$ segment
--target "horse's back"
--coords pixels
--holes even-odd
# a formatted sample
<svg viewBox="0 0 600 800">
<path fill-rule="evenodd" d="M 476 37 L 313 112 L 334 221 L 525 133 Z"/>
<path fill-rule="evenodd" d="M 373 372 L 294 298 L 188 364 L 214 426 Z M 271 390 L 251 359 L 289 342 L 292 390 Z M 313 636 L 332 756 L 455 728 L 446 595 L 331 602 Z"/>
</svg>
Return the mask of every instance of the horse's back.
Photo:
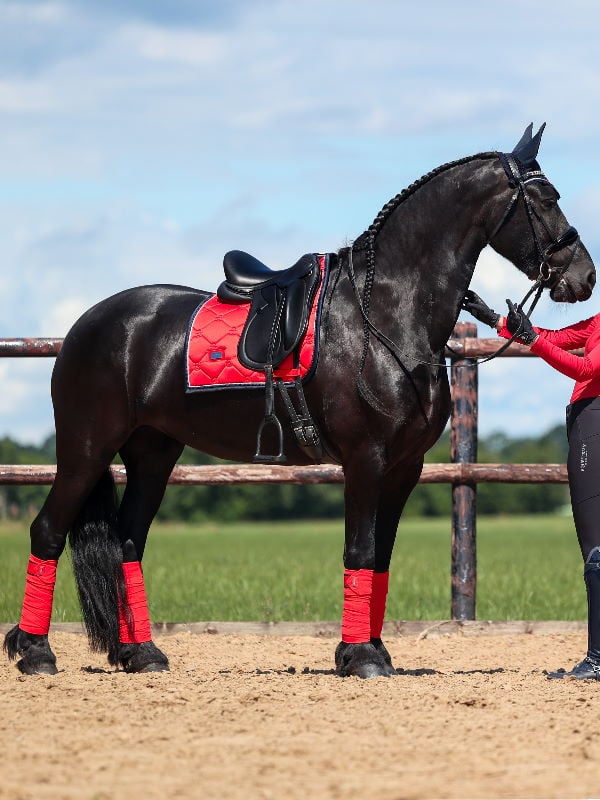
<svg viewBox="0 0 600 800">
<path fill-rule="evenodd" d="M 88 355 L 99 351 L 117 353 L 134 338 L 148 334 L 151 329 L 160 329 L 171 338 L 178 330 L 184 338 L 188 320 L 196 307 L 209 293 L 188 287 L 166 284 L 156 284 L 127 289 L 103 300 L 90 308 L 76 321 L 67 334 L 61 349 L 60 358 L 64 359 L 84 349 Z"/>
<path fill-rule="evenodd" d="M 155 313 L 173 313 L 198 303 L 210 294 L 191 287 L 168 284 L 155 284 L 136 287 L 124 290 L 100 301 L 90 308 L 76 321 L 67 335 L 65 343 L 74 331 L 79 335 L 83 330 L 98 326 L 111 325 L 120 320 L 127 320 L 143 317 Z"/>
<path fill-rule="evenodd" d="M 166 368 L 175 364 L 181 369 L 186 333 L 189 320 L 195 309 L 209 294 L 190 287 L 160 284 L 128 289 L 103 300 L 92 307 L 77 320 L 67 334 L 56 362 L 52 378 L 52 393 L 56 414 L 64 415 L 84 402 L 98 406 L 105 402 L 114 405 L 125 404 L 133 395 L 145 397 L 157 375 L 164 374 Z"/>
</svg>

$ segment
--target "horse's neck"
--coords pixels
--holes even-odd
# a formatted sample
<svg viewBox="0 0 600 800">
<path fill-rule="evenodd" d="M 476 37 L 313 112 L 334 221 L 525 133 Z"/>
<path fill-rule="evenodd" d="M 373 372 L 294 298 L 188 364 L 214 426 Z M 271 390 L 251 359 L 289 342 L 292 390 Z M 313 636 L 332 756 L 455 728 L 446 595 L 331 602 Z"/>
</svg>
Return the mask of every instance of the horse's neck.
<svg viewBox="0 0 600 800">
<path fill-rule="evenodd" d="M 440 352 L 451 334 L 463 296 L 469 285 L 478 256 L 487 243 L 484 222 L 497 180 L 484 161 L 454 169 L 452 175 L 439 175 L 398 206 L 385 223 L 375 239 L 375 275 L 372 307 L 395 339 L 399 341 L 416 338 L 424 352 Z"/>
</svg>

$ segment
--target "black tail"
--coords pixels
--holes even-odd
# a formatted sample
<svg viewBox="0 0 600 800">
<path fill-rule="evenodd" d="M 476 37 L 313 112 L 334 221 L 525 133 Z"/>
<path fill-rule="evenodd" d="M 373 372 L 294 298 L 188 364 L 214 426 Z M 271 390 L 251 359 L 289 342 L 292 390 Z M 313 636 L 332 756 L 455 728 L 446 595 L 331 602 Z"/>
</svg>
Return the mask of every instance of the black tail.
<svg viewBox="0 0 600 800">
<path fill-rule="evenodd" d="M 92 491 L 69 533 L 73 567 L 85 626 L 91 649 L 97 652 L 107 652 L 110 665 L 118 664 L 119 638 L 119 606 L 127 607 L 122 567 L 123 555 L 117 527 L 117 500 L 115 484 L 111 472 L 107 468 Z"/>
</svg>

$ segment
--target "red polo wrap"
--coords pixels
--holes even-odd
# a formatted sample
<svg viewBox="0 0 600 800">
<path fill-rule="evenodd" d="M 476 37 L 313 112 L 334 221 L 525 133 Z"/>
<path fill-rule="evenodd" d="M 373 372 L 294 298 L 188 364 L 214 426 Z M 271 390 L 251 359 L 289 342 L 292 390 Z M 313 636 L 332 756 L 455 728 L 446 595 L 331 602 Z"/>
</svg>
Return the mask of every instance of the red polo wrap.
<svg viewBox="0 0 600 800">
<path fill-rule="evenodd" d="M 385 613 L 389 582 L 389 571 L 382 573 L 374 573 L 373 577 L 370 618 L 370 634 L 372 638 L 381 638 L 381 635 Z"/>
<path fill-rule="evenodd" d="M 152 640 L 148 607 L 141 564 L 139 561 L 123 563 L 123 570 L 129 614 L 122 606 L 119 611 L 120 643 L 140 643 Z"/>
<path fill-rule="evenodd" d="M 344 574 L 344 599 L 342 619 L 342 641 L 349 643 L 369 642 L 371 637 L 371 602 L 374 571 L 366 569 L 354 570 L 345 569 Z"/>
<path fill-rule="evenodd" d="M 29 633 L 39 635 L 46 635 L 49 629 L 52 610 L 53 596 L 56 579 L 57 560 L 42 560 L 30 554 L 27 571 L 25 590 L 19 629 Z"/>
</svg>

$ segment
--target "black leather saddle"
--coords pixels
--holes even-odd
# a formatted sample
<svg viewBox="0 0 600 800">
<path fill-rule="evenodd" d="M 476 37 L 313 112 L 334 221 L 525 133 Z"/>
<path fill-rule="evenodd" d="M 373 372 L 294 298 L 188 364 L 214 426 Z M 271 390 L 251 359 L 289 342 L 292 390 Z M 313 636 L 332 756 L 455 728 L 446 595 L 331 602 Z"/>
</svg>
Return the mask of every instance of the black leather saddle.
<svg viewBox="0 0 600 800">
<path fill-rule="evenodd" d="M 234 250 L 225 254 L 223 263 L 226 280 L 218 287 L 217 295 L 221 301 L 229 303 L 252 303 L 238 346 L 238 358 L 243 365 L 254 370 L 264 371 L 268 368 L 276 368 L 298 345 L 306 330 L 313 300 L 321 278 L 317 257 L 313 254 L 304 255 L 291 267 L 277 271 L 271 269 L 251 255 L 242 251 Z"/>
</svg>

